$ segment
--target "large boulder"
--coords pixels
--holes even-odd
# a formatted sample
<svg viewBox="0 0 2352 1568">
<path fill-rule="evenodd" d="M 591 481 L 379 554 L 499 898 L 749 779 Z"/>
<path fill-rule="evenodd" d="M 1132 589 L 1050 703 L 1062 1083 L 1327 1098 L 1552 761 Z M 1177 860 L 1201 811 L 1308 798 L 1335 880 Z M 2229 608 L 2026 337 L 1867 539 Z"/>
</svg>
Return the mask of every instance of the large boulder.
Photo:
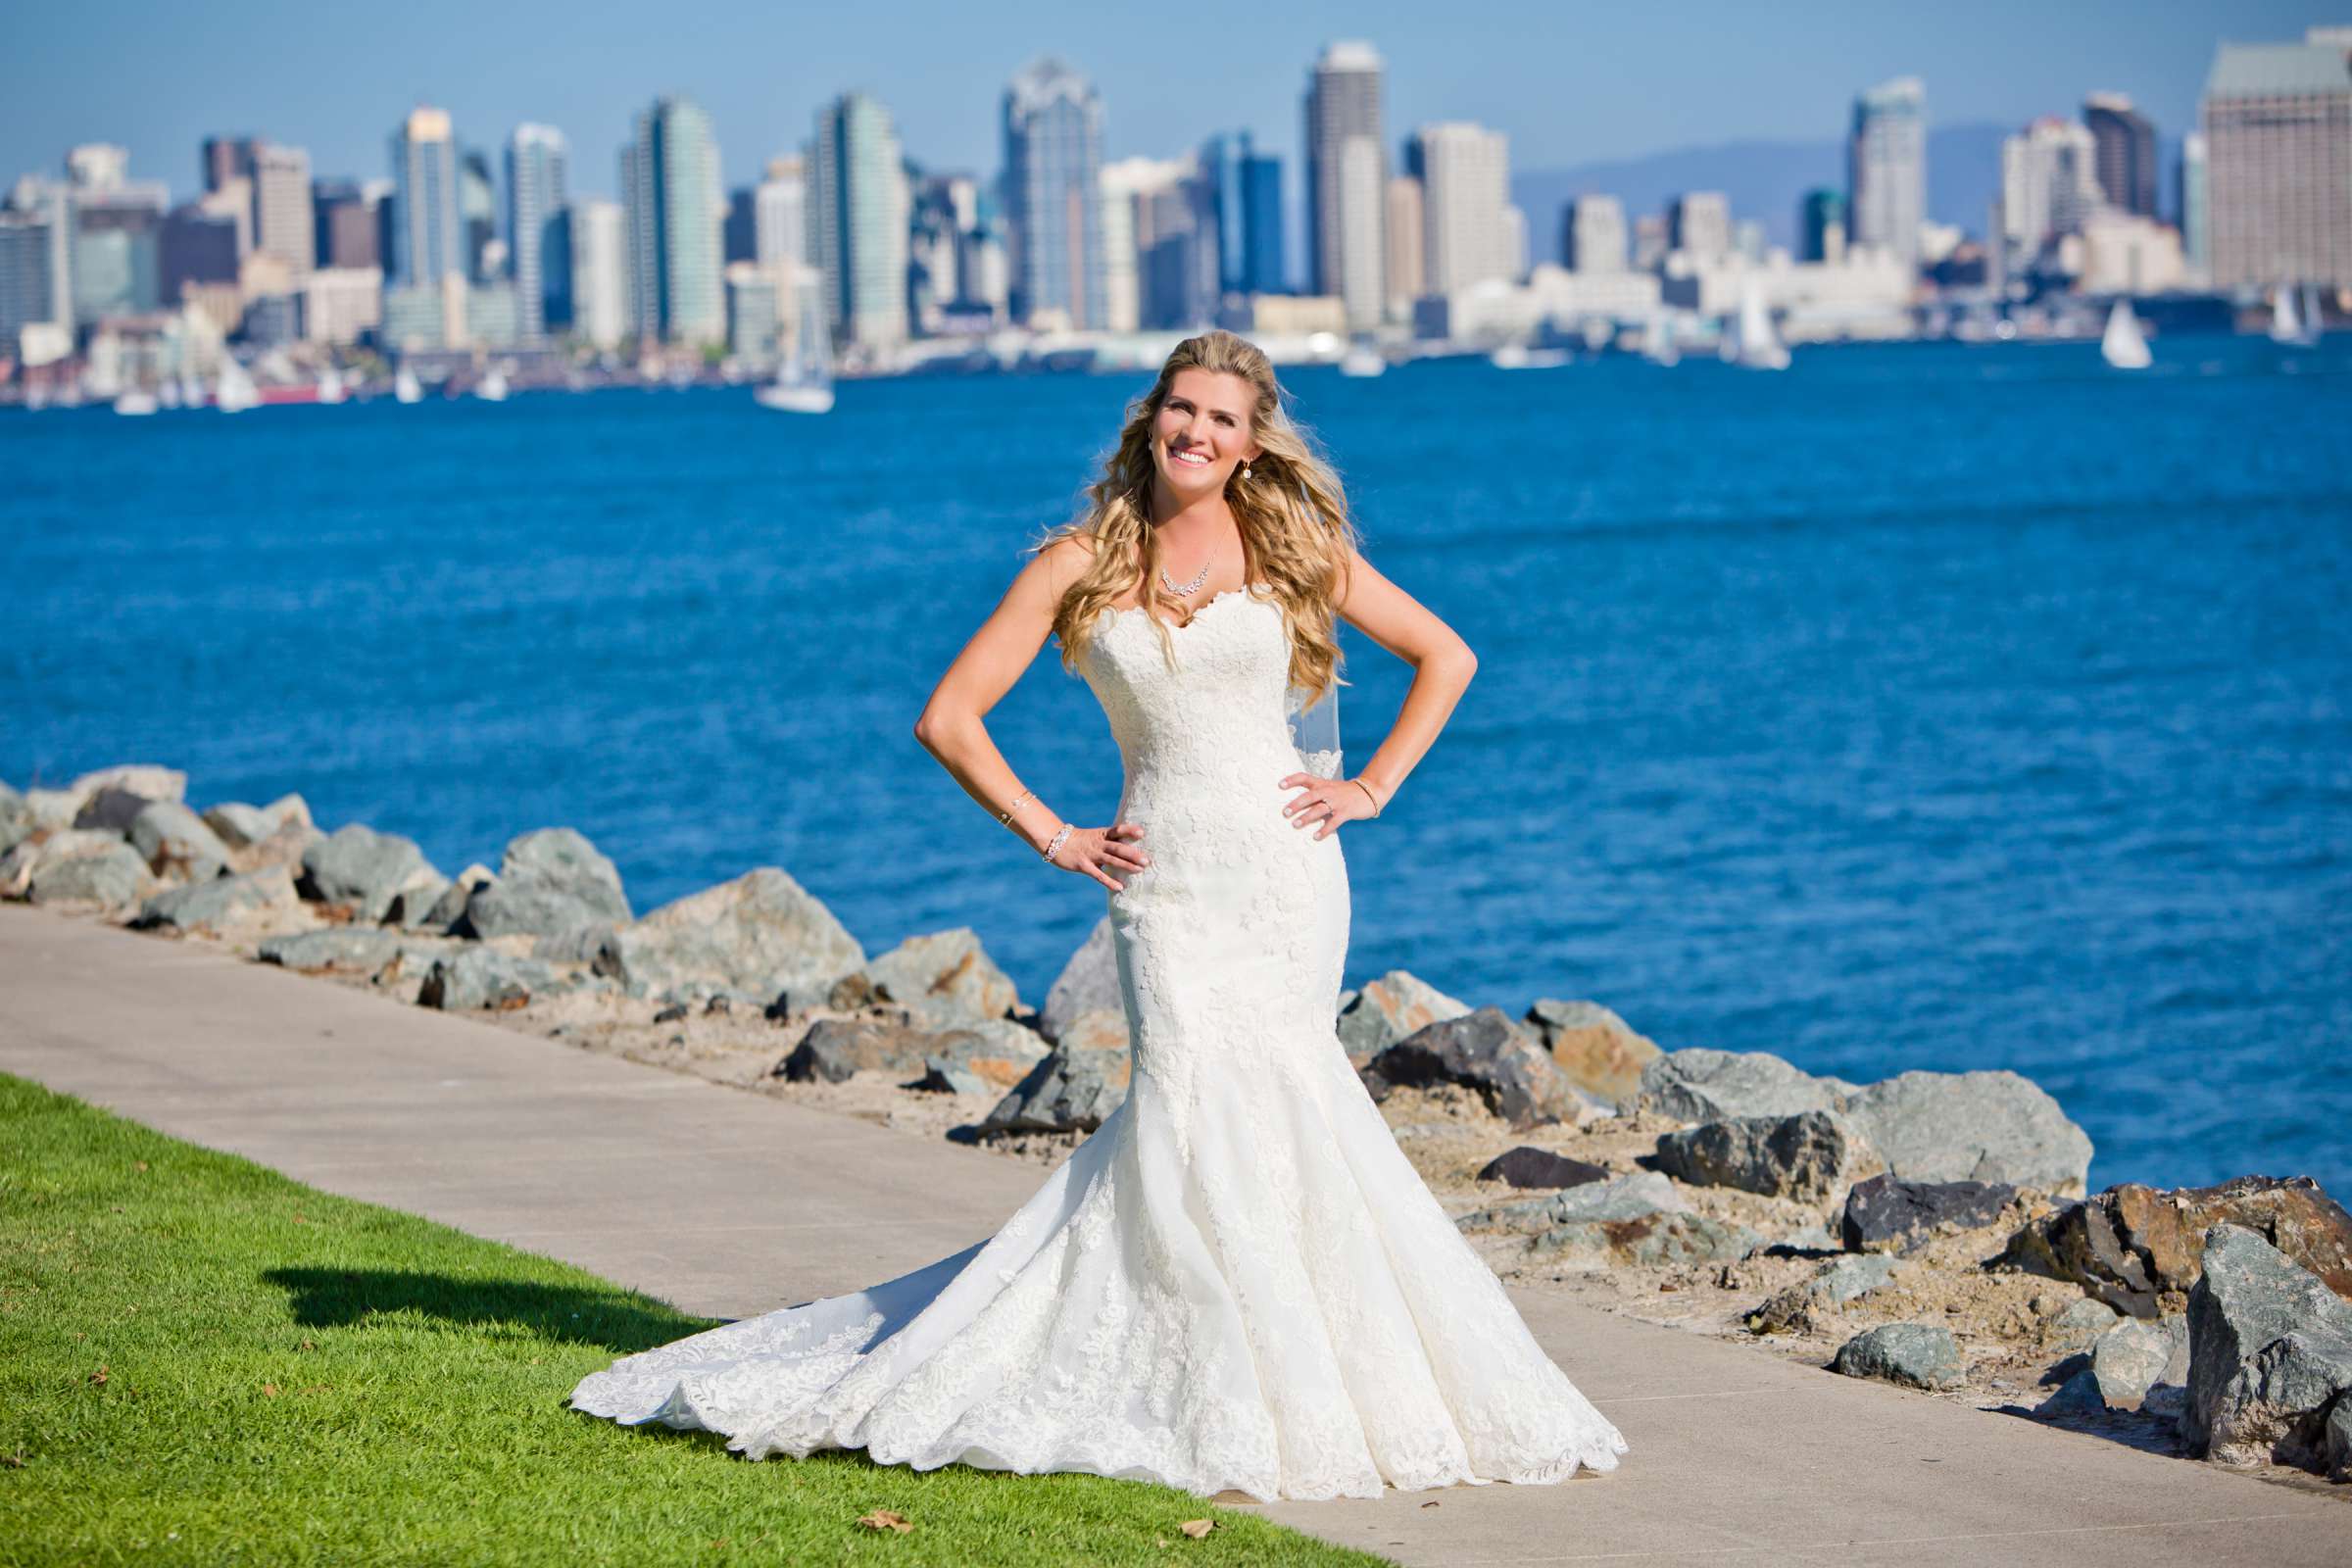
<svg viewBox="0 0 2352 1568">
<path fill-rule="evenodd" d="M 111 911 L 136 905 L 156 884 L 138 853 L 122 840 L 111 838 L 103 848 L 50 859 L 32 872 L 27 890 L 29 901 L 38 906 Z"/>
<path fill-rule="evenodd" d="M 1846 1254 L 1823 1260 L 1807 1277 L 1768 1298 L 1743 1323 L 1752 1334 L 1775 1334 L 1793 1330 L 1814 1331 L 1823 1327 L 1827 1316 L 1889 1284 L 1904 1265 L 1890 1255 Z"/>
<path fill-rule="evenodd" d="M 154 873 L 168 879 L 198 882 L 220 877 L 229 866 L 230 850 L 206 823 L 181 802 L 155 802 L 139 811 L 128 826 L 128 840 Z"/>
<path fill-rule="evenodd" d="M 509 1010 L 526 1005 L 535 998 L 562 995 L 607 984 L 595 976 L 484 946 L 470 945 L 434 959 L 423 980 L 417 999 L 418 1005 L 452 1011 L 480 1009 Z"/>
<path fill-rule="evenodd" d="M 859 1000 L 901 1005 L 933 1028 L 948 1028 L 974 1021 L 1005 1018 L 1020 1006 L 1015 985 L 987 955 L 976 932 L 967 927 L 912 937 L 866 964 L 856 978 L 864 982 Z"/>
<path fill-rule="evenodd" d="M 2098 1336 L 2089 1347 L 2088 1360 L 2033 1412 L 2044 1416 L 2140 1409 L 2160 1387 L 2177 1391 L 2186 1380 L 2189 1364 L 2189 1340 L 2185 1316 L 2177 1314 L 2153 1323 L 2127 1318 Z"/>
<path fill-rule="evenodd" d="M 2193 1453 L 2225 1463 L 2280 1462 L 2352 1480 L 2352 1453 L 2343 1440 L 2352 1433 L 2352 1304 L 2249 1229 L 2220 1223 L 2203 1238 L 2202 1273 L 2188 1295 L 2189 1388 L 2180 1427 Z"/>
<path fill-rule="evenodd" d="M 1555 1267 L 1584 1268 L 1678 1265 L 1740 1260 L 1763 1245 L 1763 1237 L 1745 1225 L 1694 1212 L 1654 1211 L 1622 1219 L 1585 1221 L 1554 1227 L 1530 1239 L 1526 1250 L 1529 1261 Z"/>
<path fill-rule="evenodd" d="M 1124 1102 L 1131 1082 L 1131 1055 L 1124 1050 L 1105 1050 L 1078 1044 L 1066 1037 L 989 1112 L 980 1129 L 984 1136 L 1034 1133 L 1095 1132 Z"/>
<path fill-rule="evenodd" d="M 1463 1214 L 1454 1222 L 1462 1231 L 1508 1231 L 1534 1233 L 1571 1224 L 1639 1218 L 1649 1214 L 1690 1212 L 1691 1207 L 1663 1173 L 1642 1170 L 1562 1190 L 1543 1198 L 1515 1200 Z"/>
<path fill-rule="evenodd" d="M 327 971 L 373 973 L 402 952 L 403 940 L 399 933 L 375 927 L 338 925 L 270 937 L 258 944 L 257 960 L 307 973 Z"/>
<path fill-rule="evenodd" d="M 1561 1121 L 1574 1123 L 1600 1110 L 1592 1099 L 1574 1087 L 1548 1054 L 1496 1007 L 1484 1006 L 1469 1014 L 1434 1023 L 1381 1052 L 1361 1073 L 1376 1101 L 1396 1088 L 1449 1081 L 1478 1091 L 1494 1112 L 1517 1128 Z"/>
<path fill-rule="evenodd" d="M 1593 1002 L 1541 999 L 1532 1004 L 1523 1022 L 1578 1088 L 1617 1107 L 1631 1104 L 1640 1092 L 1642 1070 L 1663 1054 L 1656 1044 L 1636 1032 L 1614 1011 Z"/>
<path fill-rule="evenodd" d="M 397 895 L 432 885 L 439 877 L 415 842 L 399 835 L 382 834 L 361 824 L 350 824 L 312 845 L 303 855 L 296 890 L 307 901 L 347 909 L 353 920 L 375 922 L 381 920 Z"/>
<path fill-rule="evenodd" d="M 1004 1090 L 1019 1083 L 1050 1053 L 1044 1040 L 1026 1027 L 1008 1020 L 995 1020 L 942 1032 L 871 1018 L 824 1018 L 812 1024 L 793 1052 L 779 1063 L 772 1074 L 796 1082 L 844 1082 L 858 1071 L 878 1071 L 909 1076 L 923 1075 L 936 1060 Z"/>
<path fill-rule="evenodd" d="M 1037 1029 L 1048 1041 L 1058 1041 L 1067 1025 L 1088 1012 L 1123 1010 L 1124 1004 L 1116 967 L 1115 937 L 1108 914 L 1101 917 L 1051 987 L 1037 1020 Z"/>
<path fill-rule="evenodd" d="M 2003 1218 L 2019 1190 L 2007 1184 L 1973 1182 L 1907 1182 L 1886 1172 L 1856 1182 L 1845 1199 L 1840 1223 L 1842 1245 L 1851 1251 L 1908 1251 L 1939 1237 L 1992 1225 Z"/>
<path fill-rule="evenodd" d="M 450 929 L 455 936 L 484 939 L 510 935 L 557 936 L 586 929 L 608 929 L 627 924 L 633 917 L 616 867 L 582 835 L 568 826 L 538 830 L 518 836 L 507 845 L 497 878 L 472 890 L 463 913 Z"/>
<path fill-rule="evenodd" d="M 2003 1262 L 2076 1283 L 2117 1309 L 2143 1318 L 2157 1315 L 2169 1295 L 2176 1303 L 2201 1273 L 2204 1239 L 2211 1226 L 2225 1223 L 2253 1231 L 2341 1296 L 2352 1299 L 2352 1217 L 2310 1178 L 2243 1177 L 2203 1189 L 2160 1190 L 2134 1184 L 2120 1185 L 2034 1220 L 2012 1236 Z"/>
<path fill-rule="evenodd" d="M 788 987 L 825 986 L 865 963 L 863 949 L 831 912 L 782 869 L 762 866 L 731 882 L 685 897 L 609 934 L 595 958 L 596 970 L 618 981 L 634 996 L 703 989 L 770 996 Z"/>
<path fill-rule="evenodd" d="M 314 823 L 306 801 L 298 794 L 290 793 L 263 808 L 240 802 L 224 802 L 208 808 L 203 814 L 204 823 L 231 850 L 254 850 L 275 837 L 290 824 L 309 829 Z"/>
<path fill-rule="evenodd" d="M 15 845 L 0 857 L 0 897 L 28 898 L 35 877 L 46 869 L 77 858 L 105 856 L 118 849 L 128 851 L 128 845 L 117 834 L 103 830 L 44 829 Z"/>
<path fill-rule="evenodd" d="M 101 831 L 126 838 L 130 824 L 140 812 L 156 803 L 148 797 L 123 788 L 111 785 L 99 788 L 84 799 L 73 819 L 74 829 Z"/>
<path fill-rule="evenodd" d="M 2073 1123 L 2039 1085 L 2011 1072 L 1907 1072 L 1847 1095 L 1842 1107 L 1886 1159 L 1887 1168 L 1908 1182 L 2005 1182 L 2069 1197 L 2080 1197 L 2090 1171 L 2090 1135 Z"/>
<path fill-rule="evenodd" d="M 1847 1341 L 1834 1356 L 1830 1369 L 1847 1376 L 1876 1379 L 1926 1390 L 1949 1388 L 1964 1380 L 1966 1366 L 1952 1334 L 1940 1326 L 1896 1322 L 1868 1330 Z"/>
<path fill-rule="evenodd" d="M 1661 1169 L 1691 1185 L 1729 1187 L 1752 1193 L 1812 1202 L 1825 1201 L 1881 1161 L 1855 1126 L 1835 1111 L 1813 1110 L 1788 1116 L 1736 1118 L 1664 1135 L 1658 1141 L 1656 1158 Z"/>
<path fill-rule="evenodd" d="M 1607 1179 L 1608 1173 L 1604 1167 L 1530 1146 L 1519 1146 L 1493 1159 L 1475 1175 L 1478 1181 L 1498 1181 L 1517 1189 L 1562 1190 Z"/>
<path fill-rule="evenodd" d="M 1337 1020 L 1337 1030 L 1351 1064 L 1361 1070 L 1387 1050 L 1432 1025 L 1465 1016 L 1473 1010 L 1467 1004 L 1438 991 L 1405 970 L 1394 970 L 1368 983 L 1347 1001 Z"/>
<path fill-rule="evenodd" d="M 4 783 L 0 783 L 0 854 L 4 854 L 32 834 L 39 823 L 31 807 L 21 794 Z"/>
<path fill-rule="evenodd" d="M 147 899 L 132 924 L 142 929 L 163 928 L 183 932 L 262 926 L 293 913 L 300 907 L 290 872 L 283 866 L 271 866 L 253 872 L 220 877 L 172 888 Z"/>
<path fill-rule="evenodd" d="M 1838 1089 L 1833 1082 L 1808 1075 L 1781 1058 L 1765 1053 L 1736 1053 L 1692 1047 L 1651 1058 L 1641 1070 L 1637 1101 L 1671 1119 L 1691 1123 L 1717 1122 L 1740 1118 L 1793 1116 L 1807 1111 L 1838 1109 Z"/>
<path fill-rule="evenodd" d="M 121 764 L 85 773 L 75 778 L 63 793 L 76 803 L 85 804 L 106 788 L 117 789 L 149 801 L 184 801 L 187 777 L 184 771 L 156 764 Z"/>
</svg>

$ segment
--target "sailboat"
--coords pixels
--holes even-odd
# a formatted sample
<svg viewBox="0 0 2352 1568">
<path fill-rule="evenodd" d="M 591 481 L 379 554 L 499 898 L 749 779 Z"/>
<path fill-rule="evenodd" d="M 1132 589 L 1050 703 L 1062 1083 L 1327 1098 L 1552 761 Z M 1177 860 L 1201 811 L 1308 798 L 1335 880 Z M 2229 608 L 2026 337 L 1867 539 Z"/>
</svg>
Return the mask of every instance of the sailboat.
<svg viewBox="0 0 2352 1568">
<path fill-rule="evenodd" d="M 795 329 L 792 342 L 774 378 L 757 388 L 754 395 L 759 405 L 778 412 L 824 414 L 832 410 L 836 401 L 832 380 L 832 352 L 820 295 L 806 273 L 796 285 Z"/>
<path fill-rule="evenodd" d="M 1660 367 L 1671 367 L 1679 364 L 1680 354 L 1666 318 L 1662 312 L 1654 312 L 1647 318 L 1642 343 L 1642 353 L 1645 359 Z"/>
<path fill-rule="evenodd" d="M 1489 362 L 1494 368 L 1513 370 L 1554 368 L 1566 365 L 1570 357 L 1565 351 L 1556 349 L 1532 349 L 1523 343 L 1514 341 L 1501 344 L 1488 356 Z"/>
<path fill-rule="evenodd" d="M 2318 333 L 2314 323 L 2306 320 L 2300 307 L 2297 288 L 2283 281 L 2276 286 L 2270 335 L 2273 340 L 2283 345 L 2302 347 L 2310 346 L 2317 341 Z"/>
<path fill-rule="evenodd" d="M 115 413 L 122 416 L 150 416 L 156 413 L 160 406 L 158 396 L 154 393 L 141 388 L 132 388 L 122 392 L 114 400 L 113 407 Z"/>
<path fill-rule="evenodd" d="M 473 389 L 474 396 L 484 401 L 499 402 L 506 401 L 510 394 L 510 384 L 502 368 L 494 365 L 487 371 Z"/>
<path fill-rule="evenodd" d="M 2315 344 L 2327 330 L 2320 287 L 2315 283 L 2306 283 L 2301 307 L 2305 330 Z"/>
<path fill-rule="evenodd" d="M 1734 362 L 1745 368 L 1780 370 L 1788 368 L 1791 356 L 1776 334 L 1756 284 L 1751 278 L 1744 286 L 1738 323 Z"/>
<path fill-rule="evenodd" d="M 321 404 L 339 404 L 345 400 L 346 394 L 341 374 L 330 365 L 322 370 L 318 378 L 317 388 L 317 401 Z"/>
<path fill-rule="evenodd" d="M 402 404 L 416 404 L 421 400 L 422 392 L 418 379 L 411 368 L 405 366 L 397 372 L 394 383 L 394 390 L 397 401 Z"/>
<path fill-rule="evenodd" d="M 2139 369 L 2149 367 L 2152 358 L 2141 327 L 2128 300 L 2119 297 L 2112 308 L 2101 342 L 2101 352 L 2108 366 L 2122 369 Z"/>
<path fill-rule="evenodd" d="M 243 366 L 232 357 L 223 356 L 213 395 L 216 407 L 224 413 L 243 412 L 256 406 L 260 401 L 258 389 Z"/>
<path fill-rule="evenodd" d="M 1386 360 L 1375 345 L 1367 338 L 1358 338 L 1350 344 L 1342 359 L 1339 368 L 1342 375 L 1356 378 L 1376 377 L 1384 373 L 1387 368 Z"/>
</svg>

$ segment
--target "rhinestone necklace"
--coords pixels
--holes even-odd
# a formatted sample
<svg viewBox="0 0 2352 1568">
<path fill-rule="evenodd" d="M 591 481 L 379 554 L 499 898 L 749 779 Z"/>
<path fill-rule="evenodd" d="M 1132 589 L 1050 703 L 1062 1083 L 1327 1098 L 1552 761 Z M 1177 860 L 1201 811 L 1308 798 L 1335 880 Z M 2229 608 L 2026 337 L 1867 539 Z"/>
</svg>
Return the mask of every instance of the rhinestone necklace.
<svg viewBox="0 0 2352 1568">
<path fill-rule="evenodd" d="M 1203 565 L 1199 573 L 1187 584 L 1180 587 L 1170 578 L 1164 565 L 1159 570 L 1160 578 L 1170 593 L 1179 598 L 1186 598 L 1198 593 L 1204 584 L 1210 572 L 1212 562 Z"/>
</svg>

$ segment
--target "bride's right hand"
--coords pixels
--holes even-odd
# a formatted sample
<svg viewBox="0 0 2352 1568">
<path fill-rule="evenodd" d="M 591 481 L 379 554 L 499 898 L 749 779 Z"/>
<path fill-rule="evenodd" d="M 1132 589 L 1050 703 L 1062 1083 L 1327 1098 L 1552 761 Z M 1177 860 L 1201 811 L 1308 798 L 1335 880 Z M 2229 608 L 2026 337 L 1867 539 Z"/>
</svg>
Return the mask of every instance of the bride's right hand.
<svg viewBox="0 0 2352 1568">
<path fill-rule="evenodd" d="M 1124 821 L 1106 829 L 1081 829 L 1073 831 L 1054 857 L 1052 863 L 1065 870 L 1090 877 L 1116 893 L 1125 886 L 1105 873 L 1113 870 L 1123 874 L 1149 867 L 1152 858 L 1139 845 L 1145 831 L 1142 825 Z"/>
</svg>

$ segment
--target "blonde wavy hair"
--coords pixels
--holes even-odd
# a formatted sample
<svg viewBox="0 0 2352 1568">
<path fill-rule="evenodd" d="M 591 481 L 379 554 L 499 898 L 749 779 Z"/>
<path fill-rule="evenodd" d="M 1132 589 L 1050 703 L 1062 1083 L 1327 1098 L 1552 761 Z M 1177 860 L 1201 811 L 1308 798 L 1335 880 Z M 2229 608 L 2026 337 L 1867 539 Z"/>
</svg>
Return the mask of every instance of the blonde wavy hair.
<svg viewBox="0 0 2352 1568">
<path fill-rule="evenodd" d="M 1250 439 L 1262 450 L 1246 480 L 1237 466 L 1225 492 L 1245 547 L 1246 584 L 1266 583 L 1283 612 L 1292 647 L 1291 683 L 1320 701 L 1341 680 L 1336 605 L 1346 567 L 1359 544 L 1342 483 L 1307 432 L 1292 420 L 1269 360 L 1260 349 L 1235 333 L 1214 329 L 1177 344 L 1150 391 L 1130 404 L 1119 439 L 1099 479 L 1087 487 L 1080 514 L 1037 543 L 1032 553 L 1041 554 L 1067 538 L 1083 539 L 1091 547 L 1091 564 L 1060 600 L 1053 627 L 1065 668 L 1073 668 L 1112 602 L 1133 592 L 1139 605 L 1181 606 L 1182 601 L 1156 588 L 1162 557 L 1150 511 L 1156 473 L 1152 448 L 1155 422 L 1177 374 L 1189 368 L 1240 376 L 1255 389 Z M 1164 618 L 1149 614 L 1171 667 L 1175 664 L 1174 636 Z"/>
</svg>

